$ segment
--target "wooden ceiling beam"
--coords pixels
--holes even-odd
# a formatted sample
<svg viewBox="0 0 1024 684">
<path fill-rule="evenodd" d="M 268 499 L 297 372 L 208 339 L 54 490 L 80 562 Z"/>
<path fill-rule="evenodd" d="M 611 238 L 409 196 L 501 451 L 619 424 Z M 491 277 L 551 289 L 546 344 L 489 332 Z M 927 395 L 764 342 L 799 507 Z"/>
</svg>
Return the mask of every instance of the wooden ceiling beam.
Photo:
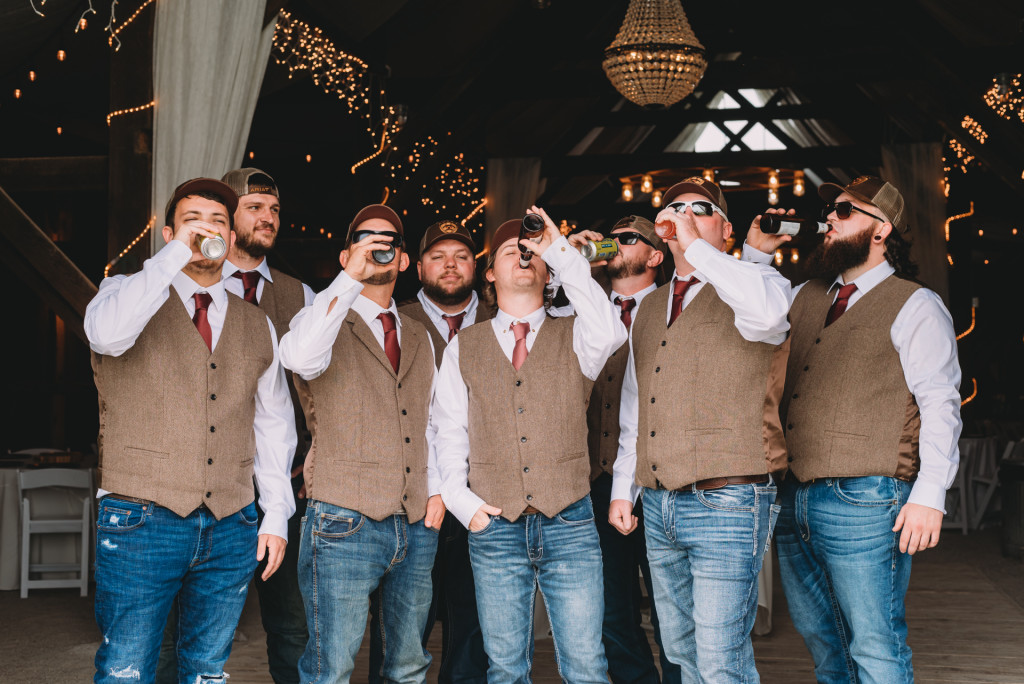
<svg viewBox="0 0 1024 684">
<path fill-rule="evenodd" d="M 106 191 L 107 187 L 108 161 L 106 156 L 72 156 L 61 157 L 0 158 L 0 185 L 9 192 L 56 192 L 73 190 L 78 191 Z"/>
</svg>

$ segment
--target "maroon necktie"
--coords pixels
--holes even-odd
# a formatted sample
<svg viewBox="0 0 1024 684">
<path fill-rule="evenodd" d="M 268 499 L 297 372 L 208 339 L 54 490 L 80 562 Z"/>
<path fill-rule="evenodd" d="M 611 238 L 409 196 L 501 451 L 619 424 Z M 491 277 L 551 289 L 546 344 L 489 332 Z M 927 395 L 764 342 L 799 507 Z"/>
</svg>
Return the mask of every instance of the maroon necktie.
<svg viewBox="0 0 1024 684">
<path fill-rule="evenodd" d="M 676 279 L 674 284 L 672 309 L 670 318 L 667 326 L 671 326 L 681 313 L 683 306 L 683 302 L 686 293 L 690 286 L 700 281 L 695 277 L 691 276 L 688 280 Z"/>
<path fill-rule="evenodd" d="M 389 311 L 380 313 L 377 318 L 381 320 L 384 332 L 384 350 L 396 374 L 399 369 L 401 352 L 400 350 L 394 314 Z"/>
<path fill-rule="evenodd" d="M 636 303 L 635 299 L 630 297 L 625 298 L 617 296 L 613 302 L 621 308 L 620 317 L 627 330 L 631 327 L 631 310 L 635 307 Z"/>
<path fill-rule="evenodd" d="M 521 322 L 513 325 L 512 327 L 515 338 L 515 344 L 512 355 L 512 363 L 515 369 L 519 370 L 527 358 L 528 352 L 526 341 L 526 337 L 531 325 L 527 322 Z"/>
<path fill-rule="evenodd" d="M 212 301 L 212 297 L 209 293 L 203 292 L 196 292 L 193 296 L 195 307 L 195 312 L 192 320 L 207 346 L 212 351 L 212 330 L 208 320 L 208 307 Z"/>
<path fill-rule="evenodd" d="M 257 299 L 257 289 L 261 276 L 259 272 L 255 271 L 250 271 L 246 272 L 236 271 L 232 276 L 241 280 L 243 285 L 244 291 L 243 297 L 245 301 L 255 305 L 258 304 Z"/>
<path fill-rule="evenodd" d="M 450 342 L 460 329 L 465 316 L 467 312 L 463 312 L 456 315 L 451 315 L 443 314 L 442 317 L 448 325 L 449 331 L 447 341 Z"/>
<path fill-rule="evenodd" d="M 846 310 L 851 296 L 857 289 L 856 283 L 851 283 L 840 287 L 836 299 L 829 310 L 826 321 L 826 327 L 835 322 Z"/>
</svg>

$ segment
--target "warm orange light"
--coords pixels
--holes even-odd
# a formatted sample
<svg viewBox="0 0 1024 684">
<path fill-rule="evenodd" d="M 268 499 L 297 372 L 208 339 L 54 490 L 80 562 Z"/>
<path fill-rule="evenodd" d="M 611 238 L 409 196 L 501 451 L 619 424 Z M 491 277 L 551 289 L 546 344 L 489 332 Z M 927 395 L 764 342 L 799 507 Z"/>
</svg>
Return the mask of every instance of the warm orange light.
<svg viewBox="0 0 1024 684">
<path fill-rule="evenodd" d="M 58 62 L 59 61 L 64 61 L 66 57 L 66 52 L 63 50 L 58 50 L 57 55 Z"/>
<path fill-rule="evenodd" d="M 30 82 L 34 82 L 36 79 L 36 72 L 32 71 L 28 71 L 28 77 Z"/>
</svg>

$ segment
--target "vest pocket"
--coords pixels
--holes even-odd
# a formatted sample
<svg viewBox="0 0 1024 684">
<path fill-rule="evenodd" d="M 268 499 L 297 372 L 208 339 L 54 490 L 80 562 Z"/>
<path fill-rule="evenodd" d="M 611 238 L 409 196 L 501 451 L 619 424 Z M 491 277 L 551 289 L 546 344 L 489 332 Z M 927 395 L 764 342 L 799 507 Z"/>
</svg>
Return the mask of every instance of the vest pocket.
<svg viewBox="0 0 1024 684">
<path fill-rule="evenodd" d="M 125 447 L 124 454 L 126 458 L 137 459 L 154 459 L 152 458 L 166 459 L 171 455 L 167 452 L 162 452 L 134 447 Z"/>
<path fill-rule="evenodd" d="M 567 462 L 586 457 L 588 454 L 584 450 L 579 452 L 574 453 L 558 458 L 557 461 L 558 463 L 562 463 Z"/>
<path fill-rule="evenodd" d="M 864 435 L 825 430 L 825 434 L 829 451 L 829 472 L 837 474 L 843 473 L 853 475 L 859 466 L 865 459 L 865 451 L 870 437 Z"/>
</svg>

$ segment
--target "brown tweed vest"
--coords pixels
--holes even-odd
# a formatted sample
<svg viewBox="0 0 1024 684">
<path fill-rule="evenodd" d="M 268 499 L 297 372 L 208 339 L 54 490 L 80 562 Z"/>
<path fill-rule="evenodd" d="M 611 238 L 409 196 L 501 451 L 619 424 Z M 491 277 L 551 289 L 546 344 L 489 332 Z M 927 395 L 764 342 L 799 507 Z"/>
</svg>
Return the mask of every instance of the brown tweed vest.
<svg viewBox="0 0 1024 684">
<path fill-rule="evenodd" d="M 787 442 L 793 474 L 802 481 L 823 477 L 888 476 L 907 481 L 914 480 L 919 469 L 920 414 L 916 401 L 907 386 L 899 356 L 892 343 L 890 330 L 897 315 L 920 284 L 890 276 L 866 293 L 831 326 L 823 326 L 834 297 L 826 281 L 809 281 L 796 296 L 789 316 L 792 324 L 792 350 L 782 409 L 785 418 Z"/>
<path fill-rule="evenodd" d="M 591 482 L 605 472 L 611 474 L 617 454 L 620 430 L 619 423 L 619 413 L 622 384 L 629 355 L 629 345 L 625 342 L 620 348 L 613 352 L 594 384 L 587 413 L 588 435 L 588 445 L 590 461 L 590 476 Z"/>
<path fill-rule="evenodd" d="M 574 317 L 545 319 L 521 370 L 516 371 L 498 343 L 490 321 L 473 325 L 459 333 L 460 371 L 468 390 L 469 404 L 468 428 L 470 445 L 469 478 L 471 489 L 489 504 L 501 508 L 503 518 L 516 520 L 528 505 L 550 518 L 589 493 L 589 465 L 587 457 L 586 410 L 593 382 L 581 372 L 572 344 Z"/>
<path fill-rule="evenodd" d="M 230 293 L 224 326 L 214 352 L 209 351 L 172 286 L 170 295 L 129 350 L 117 357 L 92 353 L 92 365 L 99 396 L 100 424 L 99 446 L 100 450 L 99 487 L 116 494 L 151 500 L 183 517 L 204 503 L 218 519 L 234 513 L 254 501 L 253 466 L 256 450 L 253 423 L 258 379 L 273 362 L 273 349 L 264 313 Z"/>
<path fill-rule="evenodd" d="M 713 286 L 705 284 L 669 329 L 666 325 L 666 314 L 673 287 L 671 281 L 644 299 L 635 316 L 632 331 L 639 400 L 636 482 L 644 487 L 676 489 L 707 478 L 778 473 L 786 468 L 786 451 L 778 410 L 789 348 L 788 340 L 780 345 L 746 341 L 735 328 L 733 310 L 719 298 Z"/>
<path fill-rule="evenodd" d="M 279 341 L 290 329 L 290 322 L 294 315 L 305 306 L 305 295 L 301 281 L 273 268 L 269 268 L 274 281 L 264 280 L 263 287 L 258 306 L 263 309 L 274 325 Z M 296 416 L 296 425 L 300 444 L 304 439 L 309 411 L 309 391 L 307 382 L 286 369 L 285 371 Z M 297 451 L 304 452 L 304 446 Z"/>
<path fill-rule="evenodd" d="M 307 459 L 315 460 L 314 477 L 307 483 L 310 498 L 355 510 L 375 520 L 381 520 L 404 508 L 411 523 L 423 519 L 428 496 L 426 431 L 434 370 L 428 333 L 420 323 L 400 313 L 401 357 L 398 374 L 394 372 L 381 345 L 358 313 L 350 309 L 334 343 L 331 363 L 324 373 L 309 382 L 312 412 L 320 417 L 313 425 L 313 442 Z"/>
<path fill-rule="evenodd" d="M 398 307 L 399 313 L 403 314 L 421 323 L 424 327 L 429 335 L 432 344 L 434 348 L 434 358 L 437 368 L 439 368 L 443 357 L 444 351 L 447 345 L 447 339 L 442 336 L 423 308 L 422 304 L 418 300 Z"/>
</svg>

